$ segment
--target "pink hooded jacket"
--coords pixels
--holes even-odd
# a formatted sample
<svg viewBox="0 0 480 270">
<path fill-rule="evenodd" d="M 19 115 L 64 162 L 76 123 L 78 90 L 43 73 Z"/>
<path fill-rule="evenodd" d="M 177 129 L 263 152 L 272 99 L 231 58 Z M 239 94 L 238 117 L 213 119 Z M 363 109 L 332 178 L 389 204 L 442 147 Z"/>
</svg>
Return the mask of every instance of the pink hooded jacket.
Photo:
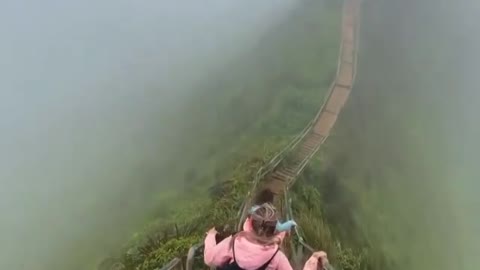
<svg viewBox="0 0 480 270">
<path fill-rule="evenodd" d="M 267 262 L 272 257 L 279 247 L 278 245 L 270 246 L 265 246 L 250 242 L 245 238 L 240 237 L 235 239 L 234 243 L 235 251 L 235 260 L 240 267 L 246 270 L 254 270 L 259 268 Z M 210 266 L 219 266 L 233 262 L 233 251 L 231 247 L 232 236 L 229 237 L 216 244 L 215 233 L 212 232 L 207 234 L 204 247 L 204 263 Z M 285 255 L 282 251 L 278 251 L 265 270 L 292 270 L 290 263 Z M 304 266 L 304 270 L 317 270 L 318 259 L 311 257 Z M 249 219 L 244 224 L 244 231 L 250 231 L 251 229 Z M 285 233 L 277 235 L 283 240 Z"/>
<path fill-rule="evenodd" d="M 246 270 L 254 270 L 261 267 L 263 265 L 271 258 L 277 250 L 279 246 L 265 246 L 252 243 L 245 238 L 240 237 L 235 239 L 234 245 L 235 251 L 235 260 L 240 267 Z M 204 256 L 205 265 L 214 266 L 221 266 L 233 262 L 233 250 L 231 247 L 232 236 L 222 240 L 217 246 L 214 233 L 209 233 L 205 239 Z M 280 251 L 279 251 L 271 261 L 266 270 L 293 270 L 286 256 Z"/>
</svg>

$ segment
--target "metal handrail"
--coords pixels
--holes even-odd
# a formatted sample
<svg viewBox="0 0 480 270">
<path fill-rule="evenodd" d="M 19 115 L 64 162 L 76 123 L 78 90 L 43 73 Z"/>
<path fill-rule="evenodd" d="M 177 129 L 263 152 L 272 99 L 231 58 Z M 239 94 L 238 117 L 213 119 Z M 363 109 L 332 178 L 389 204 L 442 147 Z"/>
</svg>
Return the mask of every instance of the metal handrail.
<svg viewBox="0 0 480 270">
<path fill-rule="evenodd" d="M 237 225 L 237 229 L 240 229 L 243 221 L 246 217 L 247 212 L 252 195 L 255 191 L 260 180 L 262 180 L 265 175 L 275 170 L 278 166 L 306 136 L 306 135 L 310 133 L 315 123 L 316 123 L 324 109 L 334 89 L 339 75 L 341 64 L 342 52 L 344 48 L 344 42 L 342 34 L 340 40 L 340 44 L 338 53 L 337 68 L 334 80 L 332 82 L 326 95 L 324 96 L 322 104 L 320 108 L 317 112 L 313 119 L 306 125 L 304 129 L 293 138 L 287 146 L 286 146 L 280 151 L 265 165 L 260 168 L 257 172 L 253 181 L 251 190 L 247 194 L 247 196 L 242 205 L 242 213 L 240 217 L 239 221 Z M 342 12 L 342 23 L 344 18 L 344 12 Z M 343 30 L 343 22 L 341 25 L 341 30 Z M 308 160 L 304 160 L 305 163 L 308 163 Z M 345 3 L 343 8 L 345 10 Z M 306 164 L 302 166 L 302 170 L 303 168 Z"/>
<path fill-rule="evenodd" d="M 299 252 L 302 250 L 299 248 L 304 248 L 310 252 L 313 253 L 317 251 L 305 241 L 302 233 L 299 226 L 298 225 L 293 227 L 294 229 L 294 234 L 291 235 L 296 236 L 296 239 L 300 245 L 297 247 L 299 247 L 297 252 Z M 288 190 L 286 190 L 284 194 L 287 212 L 287 217 L 290 219 L 294 219 L 292 207 L 292 200 L 288 195 Z M 334 267 L 329 263 L 323 266 L 323 270 L 334 270 Z M 298 254 L 294 254 L 294 257 L 299 257 Z M 293 236 L 292 238 L 292 246 L 294 246 L 293 241 Z M 291 250 L 295 250 L 294 248 Z"/>
<path fill-rule="evenodd" d="M 191 247 L 190 248 L 187 255 L 186 264 L 186 270 L 192 270 L 193 268 L 194 258 L 197 251 L 199 249 L 204 246 L 203 242 L 196 244 Z"/>
<path fill-rule="evenodd" d="M 179 257 L 172 259 L 169 263 L 165 265 L 161 268 L 158 268 L 158 270 L 172 270 L 178 267 L 178 268 L 183 270 L 183 266 L 182 261 Z"/>
<path fill-rule="evenodd" d="M 359 44 L 358 35 L 360 31 L 360 22 L 359 24 L 360 17 L 358 11 L 358 9 L 355 10 L 357 11 L 354 15 L 355 17 L 354 44 L 354 51 L 353 49 L 354 56 L 352 68 L 353 69 L 352 76 L 352 87 L 355 81 L 357 73 L 358 51 Z M 298 253 L 303 248 L 311 252 L 315 252 L 315 249 L 306 242 L 299 226 L 294 226 L 294 235 L 299 244 Z M 326 140 L 328 136 L 325 136 L 323 140 L 308 156 L 304 158 L 300 164 L 299 168 L 294 178 L 298 177 L 313 156 L 318 150 L 321 144 Z M 284 190 L 284 195 L 287 212 L 286 214 L 288 219 L 294 219 L 292 207 L 292 200 L 289 196 L 288 193 L 292 183 Z M 323 268 L 326 270 L 332 270 L 334 269 L 332 265 L 328 264 Z M 340 57 L 342 56 L 343 44 L 343 39 L 340 53 Z M 324 104 L 321 109 L 318 115 L 320 115 L 323 110 Z M 344 3 L 344 9 L 346 8 L 345 1 Z M 295 252 L 295 248 L 291 249 Z M 337 70 L 337 77 L 338 75 L 338 68 Z M 292 239 L 292 246 L 293 244 L 293 237 Z M 331 93 L 328 94 L 331 95 Z"/>
<path fill-rule="evenodd" d="M 354 33 L 354 47 L 353 51 L 354 57 L 352 65 L 352 77 L 351 86 L 353 86 L 357 75 L 358 49 L 359 43 L 358 38 L 358 34 L 360 30 L 359 15 L 357 11 L 357 14 L 354 14 L 356 22 Z M 344 42 L 342 38 L 339 54 L 339 58 L 337 68 L 337 73 L 336 78 L 332 84 L 329 92 L 324 102 L 316 116 L 314 120 L 315 122 L 324 110 L 325 106 L 329 99 L 335 86 L 338 76 L 341 64 L 342 57 L 344 48 Z M 303 171 L 306 166 L 316 153 L 319 149 L 321 145 L 325 142 L 329 135 L 323 137 L 322 141 L 314 149 L 314 150 L 301 161 L 299 166 L 293 179 L 296 179 Z M 344 20 L 344 16 L 345 12 L 342 12 L 342 21 Z M 289 183 L 290 187 L 293 183 Z M 346 7 L 344 3 L 344 10 Z"/>
</svg>

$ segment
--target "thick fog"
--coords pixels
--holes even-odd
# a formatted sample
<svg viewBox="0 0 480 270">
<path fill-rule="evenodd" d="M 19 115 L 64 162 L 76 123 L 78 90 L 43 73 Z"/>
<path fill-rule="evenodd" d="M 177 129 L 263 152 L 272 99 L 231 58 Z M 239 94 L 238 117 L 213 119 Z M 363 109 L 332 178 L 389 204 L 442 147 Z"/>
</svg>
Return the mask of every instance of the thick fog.
<svg viewBox="0 0 480 270">
<path fill-rule="evenodd" d="M 106 1 L 7 1 L 0 2 L 0 248 L 0 269 L 87 269 L 101 256 L 109 254 L 124 241 L 136 219 L 142 217 L 142 206 L 118 202 L 124 193 L 136 185 L 143 163 L 159 164 L 168 157 L 162 156 L 162 134 L 170 122 L 178 120 L 172 114 L 196 88 L 197 83 L 231 59 L 248 50 L 267 29 L 286 14 L 294 1 L 288 0 L 247 1 L 219 0 L 195 1 L 130 1 L 126 0 Z"/>
<path fill-rule="evenodd" d="M 480 240 L 479 158 L 480 148 L 480 95 L 478 83 L 480 52 L 480 5 L 478 1 L 390 0 L 363 0 L 363 6 L 359 58 L 359 73 L 346 112 L 339 120 L 340 131 L 346 152 L 338 166 L 340 175 L 345 175 L 358 197 L 357 220 L 370 244 L 385 255 L 386 259 L 382 264 L 389 269 L 434 269 L 449 268 L 474 270 L 479 268 Z"/>
</svg>

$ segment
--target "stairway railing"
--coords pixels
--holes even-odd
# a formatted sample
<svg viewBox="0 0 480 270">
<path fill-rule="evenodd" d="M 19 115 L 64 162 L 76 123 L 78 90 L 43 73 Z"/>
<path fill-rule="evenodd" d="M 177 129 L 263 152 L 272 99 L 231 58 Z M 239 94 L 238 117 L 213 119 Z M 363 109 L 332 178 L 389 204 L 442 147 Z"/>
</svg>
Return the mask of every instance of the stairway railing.
<svg viewBox="0 0 480 270">
<path fill-rule="evenodd" d="M 294 263 L 296 269 L 301 269 L 303 263 L 302 259 L 305 258 L 305 250 L 309 253 L 314 253 L 316 250 L 306 242 L 300 227 L 298 225 L 294 227 L 292 234 L 290 238 L 290 243 L 292 252 L 292 256 Z M 293 213 L 292 206 L 292 200 L 289 196 L 288 188 L 284 193 L 285 210 L 287 208 L 287 214 L 286 212 L 287 219 L 295 220 Z M 322 268 L 325 270 L 334 270 L 334 268 L 331 264 L 328 264 Z"/>
<path fill-rule="evenodd" d="M 352 54 L 353 52 L 352 75 L 351 86 L 353 86 L 357 75 L 358 47 L 359 44 L 358 35 L 360 28 L 358 9 L 357 12 L 354 16 L 355 23 L 354 36 L 354 44 Z M 311 124 L 313 128 L 313 124 L 317 121 L 322 112 L 323 112 L 336 84 L 340 69 L 342 61 L 342 57 L 345 49 L 344 43 L 344 39 L 342 37 L 340 48 L 337 68 L 337 72 L 336 77 L 331 86 L 328 95 L 326 95 L 324 102 L 321 107 Z M 321 145 L 325 142 L 329 135 L 323 137 L 321 142 L 317 145 L 313 151 L 302 160 L 297 170 L 295 176 L 291 179 L 295 180 L 303 171 L 306 166 L 310 161 L 319 149 Z M 343 12 L 342 23 L 344 20 L 345 12 Z M 350 0 L 346 0 L 344 3 L 344 9 L 346 8 L 345 3 Z M 294 183 L 289 183 L 290 188 Z"/>
<path fill-rule="evenodd" d="M 179 258 L 175 258 L 161 268 L 158 270 L 184 270 L 183 268 L 183 264 L 181 259 Z"/>
<path fill-rule="evenodd" d="M 310 133 L 317 122 L 322 112 L 323 112 L 336 84 L 340 71 L 342 59 L 342 53 L 344 49 L 344 40 L 342 34 L 341 34 L 339 50 L 338 52 L 337 67 L 334 79 L 331 84 L 326 95 L 324 96 L 322 104 L 312 120 L 308 123 L 302 131 L 294 137 L 290 143 L 286 146 L 265 165 L 259 169 L 252 183 L 252 187 L 243 203 L 239 221 L 237 225 L 237 229 L 241 229 L 243 221 L 246 217 L 247 211 L 251 205 L 252 195 L 256 191 L 258 184 L 267 174 L 272 172 L 277 168 L 280 163 L 286 159 L 306 136 Z M 321 144 L 319 144 L 314 151 L 303 160 L 291 182 L 287 186 L 291 186 L 317 151 Z M 341 32 L 343 34 L 343 24 L 345 16 L 346 3 L 351 0 L 345 0 L 344 2 L 341 19 Z M 321 141 L 323 142 L 326 138 Z"/>
</svg>

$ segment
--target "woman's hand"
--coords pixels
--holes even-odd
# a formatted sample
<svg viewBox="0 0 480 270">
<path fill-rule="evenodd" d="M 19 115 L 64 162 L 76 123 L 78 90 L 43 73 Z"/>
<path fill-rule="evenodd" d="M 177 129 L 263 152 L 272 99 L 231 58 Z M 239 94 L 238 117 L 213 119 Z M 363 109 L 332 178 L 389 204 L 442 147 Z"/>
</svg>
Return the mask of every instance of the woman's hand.
<svg viewBox="0 0 480 270">
<path fill-rule="evenodd" d="M 312 254 L 312 258 L 313 257 L 317 259 L 321 262 L 323 267 L 327 266 L 329 264 L 327 256 L 327 253 L 323 251 L 317 251 Z"/>
<path fill-rule="evenodd" d="M 212 234 L 216 235 L 218 233 L 216 229 L 215 228 L 215 227 L 212 228 L 205 234 L 209 235 L 207 234 Z"/>
<path fill-rule="evenodd" d="M 305 264 L 303 270 L 316 270 L 320 268 L 323 269 L 328 269 L 329 263 L 327 258 L 327 254 L 323 251 L 318 251 L 313 253 Z M 321 264 L 321 268 L 320 266 L 319 264 Z"/>
</svg>

